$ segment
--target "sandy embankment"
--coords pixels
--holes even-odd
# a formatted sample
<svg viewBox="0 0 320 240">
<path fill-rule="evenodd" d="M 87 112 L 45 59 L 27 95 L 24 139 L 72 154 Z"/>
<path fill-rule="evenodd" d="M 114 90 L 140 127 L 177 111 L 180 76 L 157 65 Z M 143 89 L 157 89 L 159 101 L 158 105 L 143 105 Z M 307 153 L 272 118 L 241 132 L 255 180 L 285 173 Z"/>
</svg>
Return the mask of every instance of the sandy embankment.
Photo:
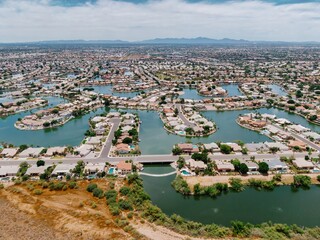
<svg viewBox="0 0 320 240">
<path fill-rule="evenodd" d="M 198 183 L 202 186 L 209 186 L 218 183 L 229 183 L 230 178 L 238 178 L 242 179 L 243 183 L 247 183 L 249 179 L 257 179 L 267 181 L 273 180 L 272 179 L 274 175 L 269 175 L 265 176 L 261 175 L 250 175 L 246 176 L 234 175 L 227 175 L 207 176 L 198 176 L 184 177 L 190 187 L 192 187 L 196 184 Z M 293 181 L 293 176 L 295 175 L 289 174 L 281 174 L 282 180 L 281 179 L 282 184 L 287 185 L 291 184 Z M 313 184 L 319 184 L 319 180 L 318 182 L 317 179 L 318 174 L 301 174 L 303 175 L 307 175 L 311 177 L 311 180 Z"/>
</svg>

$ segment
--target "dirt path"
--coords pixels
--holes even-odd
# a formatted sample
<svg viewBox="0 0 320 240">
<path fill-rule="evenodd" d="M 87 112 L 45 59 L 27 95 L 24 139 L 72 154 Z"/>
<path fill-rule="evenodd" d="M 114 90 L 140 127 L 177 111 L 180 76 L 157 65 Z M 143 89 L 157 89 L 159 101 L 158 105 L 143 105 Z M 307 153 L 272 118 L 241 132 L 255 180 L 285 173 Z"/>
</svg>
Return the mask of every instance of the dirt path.
<svg viewBox="0 0 320 240">
<path fill-rule="evenodd" d="M 184 177 L 184 178 L 187 182 L 189 186 L 193 186 L 198 183 L 202 186 L 209 186 L 213 184 L 220 183 L 229 183 L 230 178 L 238 178 L 242 179 L 243 183 L 247 183 L 249 179 L 255 179 L 267 181 L 273 180 L 272 179 L 274 175 L 269 175 L 265 176 L 261 175 L 255 175 L 243 176 L 237 175 L 233 176 L 229 175 L 218 175 L 216 176 L 196 176 Z M 295 175 L 289 174 L 283 174 L 281 175 L 282 179 L 282 183 L 287 185 L 292 183 L 293 181 L 293 176 Z M 313 184 L 320 184 L 317 180 L 317 174 L 304 174 L 302 175 L 307 175 L 311 177 L 311 180 Z"/>
</svg>

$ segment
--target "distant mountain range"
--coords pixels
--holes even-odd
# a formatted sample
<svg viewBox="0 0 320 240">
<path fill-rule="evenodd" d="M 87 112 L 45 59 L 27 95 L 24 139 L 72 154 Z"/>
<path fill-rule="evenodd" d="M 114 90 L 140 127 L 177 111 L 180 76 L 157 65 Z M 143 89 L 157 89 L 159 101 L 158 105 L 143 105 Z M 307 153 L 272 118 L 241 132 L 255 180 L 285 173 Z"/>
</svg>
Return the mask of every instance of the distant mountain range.
<svg viewBox="0 0 320 240">
<path fill-rule="evenodd" d="M 242 39 L 236 40 L 238 39 L 231 39 L 227 38 L 219 39 L 214 39 L 202 37 L 198 37 L 196 38 L 158 38 L 140 41 L 134 41 L 112 40 L 63 40 L 41 41 L 34 42 L 14 43 L 1 43 L 4 44 L 18 44 L 16 45 L 25 44 L 45 45 L 50 44 L 111 44 L 115 45 L 122 44 L 160 44 L 173 45 L 177 44 L 188 45 L 188 44 L 193 45 L 244 45 L 267 44 L 283 45 L 298 44 L 320 44 L 320 42 L 311 42 L 313 41 L 305 42 L 297 42 L 275 41 L 251 41 Z"/>
<path fill-rule="evenodd" d="M 148 40 L 141 41 L 141 43 L 154 44 L 247 44 L 251 42 L 249 41 L 241 39 L 239 40 L 224 38 L 225 39 L 215 39 L 200 37 L 196 37 L 198 38 L 159 38 Z"/>
</svg>

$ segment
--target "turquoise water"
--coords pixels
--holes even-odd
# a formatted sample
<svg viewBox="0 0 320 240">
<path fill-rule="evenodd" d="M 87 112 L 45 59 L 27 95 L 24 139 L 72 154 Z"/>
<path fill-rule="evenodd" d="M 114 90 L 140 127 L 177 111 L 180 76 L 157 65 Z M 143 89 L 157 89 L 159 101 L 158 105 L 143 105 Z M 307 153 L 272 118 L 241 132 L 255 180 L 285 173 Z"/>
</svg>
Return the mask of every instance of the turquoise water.
<svg viewBox="0 0 320 240">
<path fill-rule="evenodd" d="M 111 175 L 115 173 L 114 172 L 115 168 L 111 167 L 113 168 L 109 168 L 108 173 L 109 174 Z"/>
<path fill-rule="evenodd" d="M 308 190 L 300 190 L 294 193 L 289 186 L 278 187 L 271 191 L 258 191 L 249 187 L 245 191 L 238 193 L 232 192 L 213 198 L 205 196 L 198 197 L 190 196 L 184 196 L 176 192 L 170 185 L 175 176 L 171 176 L 158 178 L 147 176 L 142 176 L 145 190 L 151 197 L 153 203 L 162 209 L 163 212 L 169 215 L 176 213 L 189 220 L 196 221 L 208 224 L 213 223 L 224 225 L 230 225 L 230 221 L 235 220 L 239 220 L 256 224 L 269 221 L 279 223 L 296 224 L 306 226 L 319 226 L 320 222 L 320 209 L 317 202 L 320 198 L 320 190 L 318 186 L 313 186 Z M 171 172 L 172 168 L 168 165 L 144 165 L 144 172 L 157 174 Z"/>
<path fill-rule="evenodd" d="M 187 170 L 182 170 L 181 173 L 186 176 L 190 175 L 190 172 L 186 171 Z"/>
</svg>

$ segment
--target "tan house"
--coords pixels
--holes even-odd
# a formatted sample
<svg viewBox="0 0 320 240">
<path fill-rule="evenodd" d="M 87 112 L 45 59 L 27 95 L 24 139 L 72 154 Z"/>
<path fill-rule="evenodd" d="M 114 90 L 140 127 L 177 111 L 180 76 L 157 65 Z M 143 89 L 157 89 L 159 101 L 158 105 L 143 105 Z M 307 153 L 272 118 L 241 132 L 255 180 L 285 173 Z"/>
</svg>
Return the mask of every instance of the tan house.
<svg viewBox="0 0 320 240">
<path fill-rule="evenodd" d="M 118 173 L 122 175 L 126 175 L 131 173 L 132 171 L 132 163 L 130 162 L 122 161 L 117 164 Z"/>
<path fill-rule="evenodd" d="M 184 153 L 192 153 L 199 152 L 199 148 L 196 146 L 192 144 L 186 143 L 180 143 L 182 144 L 177 144 L 177 147 L 181 149 L 183 152 Z"/>
</svg>

